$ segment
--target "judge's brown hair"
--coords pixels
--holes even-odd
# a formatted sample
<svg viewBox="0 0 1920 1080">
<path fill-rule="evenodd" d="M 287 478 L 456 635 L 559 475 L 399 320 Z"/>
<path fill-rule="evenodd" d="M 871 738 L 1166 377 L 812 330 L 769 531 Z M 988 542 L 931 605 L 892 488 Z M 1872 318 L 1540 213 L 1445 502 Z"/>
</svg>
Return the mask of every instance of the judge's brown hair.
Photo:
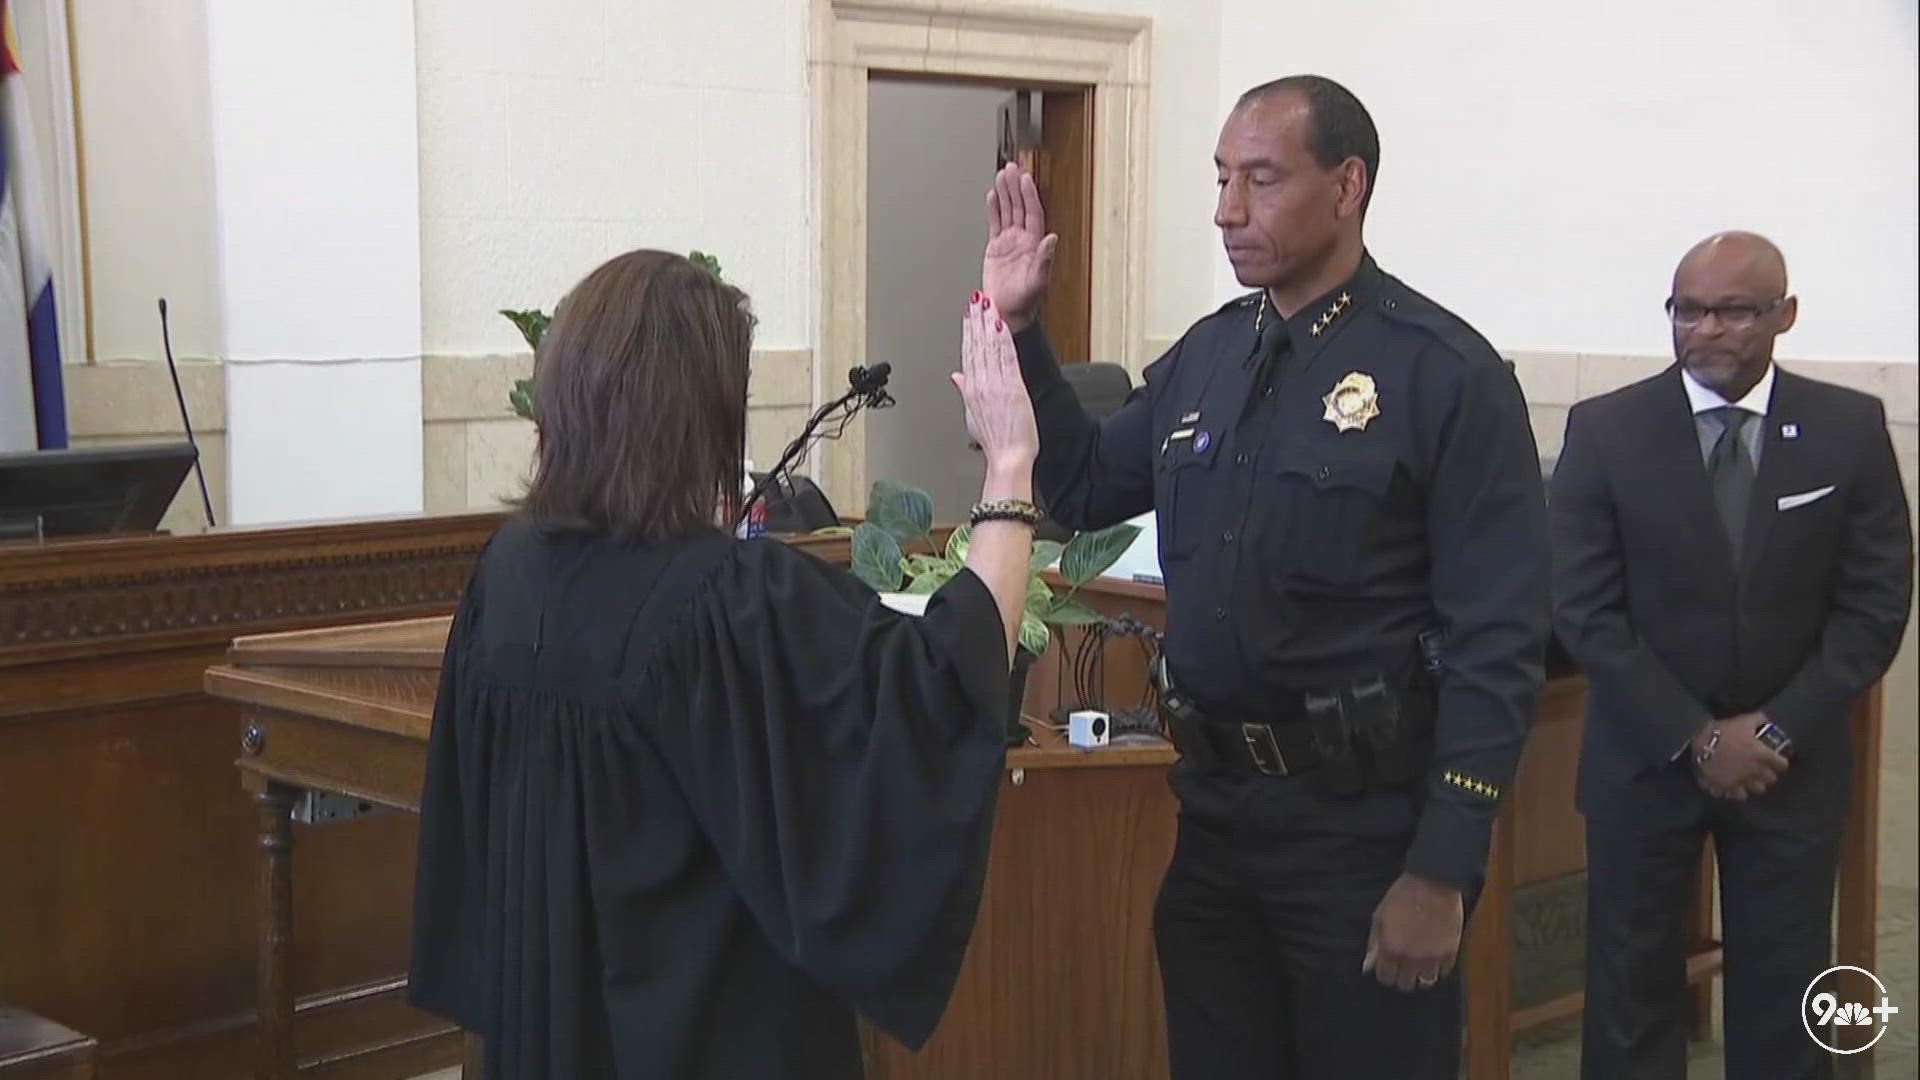
<svg viewBox="0 0 1920 1080">
<path fill-rule="evenodd" d="M 518 507 L 543 528 L 613 535 L 637 543 L 658 542 L 716 529 L 716 509 L 731 517 L 741 498 L 748 372 L 753 322 L 745 294 L 679 254 L 643 249 L 617 256 L 588 275 L 561 302 L 536 354 L 533 413 L 538 435 L 534 474 Z"/>
</svg>

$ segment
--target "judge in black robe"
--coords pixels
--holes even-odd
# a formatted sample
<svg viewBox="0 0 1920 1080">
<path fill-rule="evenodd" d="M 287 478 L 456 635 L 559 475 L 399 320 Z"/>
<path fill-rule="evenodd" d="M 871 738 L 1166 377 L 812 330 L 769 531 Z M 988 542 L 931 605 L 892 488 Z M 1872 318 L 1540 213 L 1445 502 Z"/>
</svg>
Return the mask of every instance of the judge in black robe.
<svg viewBox="0 0 1920 1080">
<path fill-rule="evenodd" d="M 574 523 L 543 498 L 539 471 L 560 468 L 544 443 L 528 505 L 493 536 L 459 603 L 445 652 L 422 801 L 410 1000 L 484 1038 L 488 1080 L 534 1077 L 842 1079 L 861 1075 L 856 1012 L 913 1049 L 930 1037 L 950 994 L 978 908 L 1000 775 L 1009 663 L 1006 624 L 987 583 L 965 570 L 933 596 L 923 617 L 898 615 L 849 574 L 772 540 L 738 541 L 710 527 L 651 543 Z M 540 354 L 582 346 L 552 341 L 567 315 L 565 304 Z"/>
</svg>

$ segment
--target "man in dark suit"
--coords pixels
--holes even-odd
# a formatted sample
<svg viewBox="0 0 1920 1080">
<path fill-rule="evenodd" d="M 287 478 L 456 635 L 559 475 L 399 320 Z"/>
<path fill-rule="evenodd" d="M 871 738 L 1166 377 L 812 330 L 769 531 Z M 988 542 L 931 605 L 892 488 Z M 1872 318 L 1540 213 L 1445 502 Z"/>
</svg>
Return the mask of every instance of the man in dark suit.
<svg viewBox="0 0 1920 1080">
<path fill-rule="evenodd" d="M 1806 986 L 1830 964 L 1830 906 L 1851 771 L 1847 710 L 1889 667 L 1905 628 L 1914 578 L 1909 512 L 1879 399 L 1780 370 L 1772 361 L 1774 338 L 1792 327 L 1798 311 L 1779 251 L 1761 236 L 1729 232 L 1701 242 L 1679 264 L 1668 305 L 1677 364 L 1659 375 L 1573 407 L 1550 492 L 1557 634 L 1592 687 L 1576 798 L 1588 824 L 1589 909 L 1582 1076 L 1595 1080 L 1684 1077 L 1689 1020 L 1684 981 L 1684 922 L 1704 837 L 1712 835 L 1720 874 L 1725 948 L 1727 1072 L 1728 1077 L 1828 1077 L 1831 1059 L 1806 1036 L 1799 1013 Z"/>
</svg>

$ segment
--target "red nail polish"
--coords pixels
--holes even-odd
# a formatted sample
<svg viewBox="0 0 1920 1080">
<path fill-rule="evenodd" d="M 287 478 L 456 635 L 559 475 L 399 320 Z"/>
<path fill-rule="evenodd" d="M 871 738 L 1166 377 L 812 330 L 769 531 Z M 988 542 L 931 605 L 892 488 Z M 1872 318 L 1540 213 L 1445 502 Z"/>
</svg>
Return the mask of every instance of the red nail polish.
<svg viewBox="0 0 1920 1080">
<path fill-rule="evenodd" d="M 991 298 L 982 296 L 982 306 L 990 309 L 992 305 Z"/>
<path fill-rule="evenodd" d="M 976 304 L 980 303 L 983 298 L 981 293 L 977 290 L 972 293 L 972 302 Z"/>
<path fill-rule="evenodd" d="M 1005 329 L 1003 321 L 996 319 L 995 327 L 997 331 Z"/>
</svg>

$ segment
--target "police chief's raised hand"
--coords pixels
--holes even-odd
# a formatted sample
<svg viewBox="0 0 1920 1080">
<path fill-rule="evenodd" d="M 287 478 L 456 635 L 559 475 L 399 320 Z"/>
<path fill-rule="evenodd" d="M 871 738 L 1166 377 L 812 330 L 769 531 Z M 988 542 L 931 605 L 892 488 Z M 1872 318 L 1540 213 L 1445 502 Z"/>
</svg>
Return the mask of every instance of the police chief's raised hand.
<svg viewBox="0 0 1920 1080">
<path fill-rule="evenodd" d="M 1045 212 L 1033 178 L 1011 162 L 998 173 L 987 198 L 989 237 L 983 260 L 982 288 L 1010 330 L 1018 332 L 1031 321 L 1050 274 L 1058 237 L 1046 231 Z"/>
</svg>

